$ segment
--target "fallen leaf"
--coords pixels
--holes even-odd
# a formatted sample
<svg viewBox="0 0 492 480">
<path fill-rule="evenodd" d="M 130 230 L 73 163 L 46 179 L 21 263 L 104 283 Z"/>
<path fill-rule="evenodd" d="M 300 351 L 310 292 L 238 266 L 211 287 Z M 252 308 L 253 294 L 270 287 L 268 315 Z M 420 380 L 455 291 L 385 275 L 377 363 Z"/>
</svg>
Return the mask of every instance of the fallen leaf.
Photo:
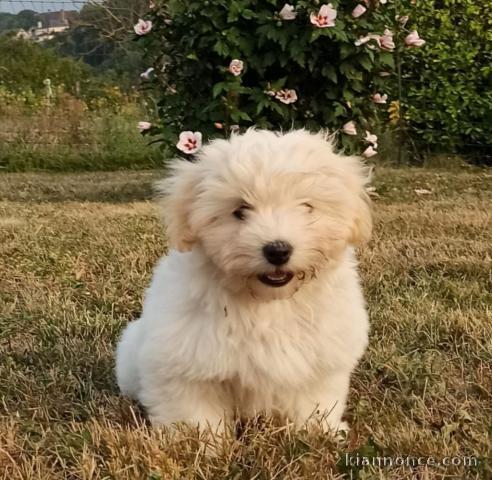
<svg viewBox="0 0 492 480">
<path fill-rule="evenodd" d="M 432 194 L 432 191 L 427 189 L 424 189 L 418 188 L 413 191 L 418 195 L 427 195 Z"/>
</svg>

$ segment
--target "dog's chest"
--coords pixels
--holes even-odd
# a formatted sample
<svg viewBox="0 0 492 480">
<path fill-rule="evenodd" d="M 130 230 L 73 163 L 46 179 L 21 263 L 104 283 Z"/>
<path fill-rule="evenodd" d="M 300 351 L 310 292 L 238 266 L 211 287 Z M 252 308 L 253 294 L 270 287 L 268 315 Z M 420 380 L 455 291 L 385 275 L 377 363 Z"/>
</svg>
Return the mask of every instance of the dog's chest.
<svg viewBox="0 0 492 480">
<path fill-rule="evenodd" d="M 228 308 L 228 317 L 217 323 L 216 362 L 225 368 L 221 376 L 238 378 L 243 385 L 257 388 L 262 385 L 281 385 L 287 387 L 299 387 L 313 379 L 323 367 L 323 341 L 319 329 L 318 319 L 313 318 L 311 308 L 297 308 L 278 302 L 277 304 L 262 306 L 249 310 L 241 310 L 233 306 Z"/>
</svg>

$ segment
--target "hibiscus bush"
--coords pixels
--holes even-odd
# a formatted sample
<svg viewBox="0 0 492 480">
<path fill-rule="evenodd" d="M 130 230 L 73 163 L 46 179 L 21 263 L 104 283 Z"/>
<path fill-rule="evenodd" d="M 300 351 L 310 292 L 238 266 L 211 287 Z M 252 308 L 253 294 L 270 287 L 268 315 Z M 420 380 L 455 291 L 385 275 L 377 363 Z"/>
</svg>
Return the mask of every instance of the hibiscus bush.
<svg viewBox="0 0 492 480">
<path fill-rule="evenodd" d="M 231 131 L 255 125 L 262 128 L 285 129 L 303 127 L 313 130 L 324 128 L 339 132 L 339 146 L 348 153 L 361 152 L 368 158 L 377 153 L 377 132 L 388 122 L 386 105 L 392 100 L 388 96 L 395 78 L 395 53 L 424 44 L 414 32 L 412 45 L 404 40 L 409 33 L 401 20 L 413 1 L 389 2 L 381 0 L 332 0 L 329 4 L 314 0 L 299 0 L 292 4 L 271 0 L 205 0 L 185 2 L 170 0 L 153 6 L 151 12 L 134 26 L 138 40 L 144 43 L 149 69 L 142 73 L 144 88 L 157 94 L 156 105 L 157 121 L 144 130 L 188 153 L 194 153 L 199 147 L 202 139 L 229 135 Z"/>
</svg>

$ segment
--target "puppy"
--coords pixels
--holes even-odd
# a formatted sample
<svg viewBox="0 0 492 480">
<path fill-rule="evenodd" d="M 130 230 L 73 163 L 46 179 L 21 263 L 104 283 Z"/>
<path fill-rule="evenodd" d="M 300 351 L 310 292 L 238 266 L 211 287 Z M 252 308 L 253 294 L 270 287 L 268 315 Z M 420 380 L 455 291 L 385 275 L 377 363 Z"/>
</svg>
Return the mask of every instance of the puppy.
<svg viewBox="0 0 492 480">
<path fill-rule="evenodd" d="M 368 336 L 368 321 L 358 276 L 354 247 L 368 241 L 372 225 L 365 185 L 368 179 L 367 170 L 357 158 L 338 156 L 322 134 L 314 135 L 302 130 L 282 134 L 252 129 L 229 140 L 215 140 L 203 148 L 196 162 L 176 161 L 169 176 L 159 187 L 163 195 L 162 210 L 169 239 L 169 255 L 159 262 L 146 295 L 142 317 L 128 325 L 118 345 L 116 370 L 119 387 L 123 393 L 139 400 L 147 409 L 152 423 L 166 426 L 182 420 L 202 427 L 223 428 L 234 416 L 248 417 L 261 413 L 283 417 L 299 426 L 318 415 L 325 430 L 346 429 L 342 421 L 351 373 L 365 349 Z"/>
</svg>

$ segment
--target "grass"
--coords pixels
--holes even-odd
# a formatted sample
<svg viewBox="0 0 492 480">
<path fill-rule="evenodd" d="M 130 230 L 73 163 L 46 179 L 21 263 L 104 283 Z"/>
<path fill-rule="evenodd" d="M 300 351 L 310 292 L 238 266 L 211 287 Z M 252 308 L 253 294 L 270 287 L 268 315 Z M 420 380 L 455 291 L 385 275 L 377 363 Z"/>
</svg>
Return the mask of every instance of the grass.
<svg viewBox="0 0 492 480">
<path fill-rule="evenodd" d="M 160 175 L 156 172 L 122 172 L 98 174 L 3 174 L 0 180 L 0 478 L 9 480 L 98 479 L 335 479 L 339 478 L 380 479 L 491 479 L 492 359 L 491 327 L 492 181 L 491 172 L 467 167 L 456 171 L 382 168 L 375 170 L 375 233 L 371 243 L 361 254 L 361 270 L 372 322 L 370 346 L 354 377 L 347 416 L 353 427 L 346 441 L 339 443 L 315 430 L 296 432 L 273 425 L 251 426 L 241 439 L 223 438 L 212 452 L 208 437 L 185 427 L 174 433 L 149 428 L 137 406 L 118 395 L 113 374 L 113 349 L 122 327 L 140 313 L 142 296 L 155 261 L 165 250 L 164 236 L 151 200 L 151 182 Z M 392 467 L 360 467 L 345 465 L 346 455 L 435 457 L 474 456 L 480 460 L 478 466 Z M 432 189 L 432 194 L 416 195 L 415 188 Z"/>
<path fill-rule="evenodd" d="M 137 131 L 137 122 L 145 117 L 137 103 L 126 103 L 90 111 L 84 102 L 68 95 L 62 97 L 59 103 L 50 108 L 44 106 L 33 108 L 0 104 L 0 169 L 10 172 L 39 171 L 90 171 L 155 168 L 162 164 L 164 155 L 156 144 L 149 145 L 149 137 L 144 137 Z"/>
</svg>

